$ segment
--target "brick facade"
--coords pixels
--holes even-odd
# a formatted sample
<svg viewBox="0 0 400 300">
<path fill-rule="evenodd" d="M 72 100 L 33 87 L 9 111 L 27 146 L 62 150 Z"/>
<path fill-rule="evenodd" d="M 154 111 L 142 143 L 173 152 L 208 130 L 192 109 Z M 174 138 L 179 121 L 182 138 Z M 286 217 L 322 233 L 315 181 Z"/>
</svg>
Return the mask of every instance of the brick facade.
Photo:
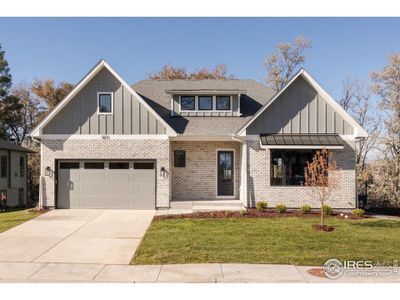
<svg viewBox="0 0 400 300">
<path fill-rule="evenodd" d="M 239 142 L 222 141 L 218 142 L 210 141 L 175 141 L 171 143 L 171 152 L 172 188 L 172 200 L 180 200 L 216 199 L 217 195 L 217 150 L 234 150 L 234 198 L 239 200 L 241 145 Z M 173 164 L 174 158 L 174 150 L 186 150 L 186 167 L 182 168 L 175 168 Z"/>
<path fill-rule="evenodd" d="M 92 139 L 88 140 L 76 139 L 70 139 L 68 140 L 42 140 L 42 159 L 41 163 L 42 185 L 42 190 L 43 206 L 49 206 L 51 207 L 55 205 L 55 189 L 54 176 L 44 176 L 46 167 L 49 166 L 54 172 L 56 159 L 152 159 L 156 160 L 156 207 L 168 207 L 170 198 L 170 183 L 169 176 L 160 177 L 160 168 L 164 166 L 169 174 L 169 139 L 144 139 L 136 140 L 122 139 L 118 140 L 114 139 Z"/>
<path fill-rule="evenodd" d="M 259 140 L 246 141 L 247 147 L 247 197 L 249 206 L 254 206 L 255 202 L 263 200 L 268 202 L 268 206 L 273 207 L 279 204 L 284 204 L 288 207 L 300 207 L 305 204 L 311 205 L 313 207 L 320 207 L 319 201 L 312 199 L 306 187 L 296 187 L 284 186 L 280 187 L 274 186 L 270 186 L 270 150 L 261 149 Z M 334 208 L 355 208 L 356 190 L 355 157 L 355 141 L 347 141 L 343 150 L 333 150 L 333 157 L 337 164 L 337 168 L 339 173 L 339 184 L 337 188 L 333 193 L 332 197 L 328 204 Z"/>
</svg>

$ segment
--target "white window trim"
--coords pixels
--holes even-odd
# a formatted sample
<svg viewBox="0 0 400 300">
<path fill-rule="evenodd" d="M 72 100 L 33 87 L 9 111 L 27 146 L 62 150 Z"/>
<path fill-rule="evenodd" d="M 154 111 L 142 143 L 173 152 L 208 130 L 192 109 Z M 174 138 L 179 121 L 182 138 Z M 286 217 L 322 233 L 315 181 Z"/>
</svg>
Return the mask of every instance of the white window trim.
<svg viewBox="0 0 400 300">
<path fill-rule="evenodd" d="M 182 113 L 233 113 L 233 110 L 232 95 L 179 95 L 179 112 Z M 230 110 L 217 110 L 216 108 L 217 96 L 224 96 L 229 97 L 230 101 Z M 193 96 L 195 99 L 195 109 L 193 110 L 182 109 L 181 102 L 181 97 L 183 96 Z M 200 110 L 199 107 L 199 97 L 201 96 L 211 96 L 212 98 L 212 109 L 210 110 Z"/>
<path fill-rule="evenodd" d="M 113 98 L 114 93 L 113 92 L 109 92 L 105 91 L 106 92 L 97 92 L 97 114 L 100 115 L 112 115 L 113 113 L 113 108 L 114 96 Z M 111 97 L 111 112 L 101 112 L 99 111 L 100 105 L 99 100 L 100 102 L 100 95 L 106 95 L 104 94 L 109 94 Z"/>
<path fill-rule="evenodd" d="M 236 175 L 237 177 L 236 170 L 236 152 L 234 148 L 220 148 L 216 149 L 216 192 L 215 194 L 217 199 L 235 199 L 236 191 Z M 222 196 L 218 195 L 218 152 L 220 152 L 221 151 L 232 151 L 233 153 L 233 195 L 226 196 Z"/>
</svg>

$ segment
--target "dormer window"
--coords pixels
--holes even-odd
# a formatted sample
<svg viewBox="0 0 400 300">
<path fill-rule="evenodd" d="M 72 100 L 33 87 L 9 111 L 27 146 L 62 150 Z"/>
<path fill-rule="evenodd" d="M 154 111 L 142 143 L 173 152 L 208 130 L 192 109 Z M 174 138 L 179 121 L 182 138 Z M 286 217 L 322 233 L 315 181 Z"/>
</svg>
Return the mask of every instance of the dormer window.
<svg viewBox="0 0 400 300">
<path fill-rule="evenodd" d="M 195 96 L 181 96 L 181 110 L 195 110 Z"/>
<path fill-rule="evenodd" d="M 113 93 L 109 92 L 100 92 L 102 93 L 98 93 L 98 114 L 112 114 L 113 112 Z"/>
<path fill-rule="evenodd" d="M 198 109 L 201 110 L 212 110 L 213 106 L 213 101 L 212 96 L 199 96 L 198 99 Z"/>
<path fill-rule="evenodd" d="M 231 108 L 231 97 L 229 96 L 217 96 L 216 99 L 216 110 L 230 110 Z"/>
</svg>

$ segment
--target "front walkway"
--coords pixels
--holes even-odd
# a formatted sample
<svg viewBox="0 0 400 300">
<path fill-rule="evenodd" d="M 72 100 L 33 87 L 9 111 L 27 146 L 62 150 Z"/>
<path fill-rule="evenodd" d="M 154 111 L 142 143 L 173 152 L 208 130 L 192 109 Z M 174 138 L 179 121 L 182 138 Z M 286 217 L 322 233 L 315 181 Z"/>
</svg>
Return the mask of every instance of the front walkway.
<svg viewBox="0 0 400 300">
<path fill-rule="evenodd" d="M 0 263 L 10 262 L 19 263 L 69 263 L 74 264 L 78 263 L 89 264 L 129 264 L 140 241 L 149 226 L 154 215 L 155 211 L 121 210 L 60 209 L 50 211 L 44 214 L 0 234 Z M 42 264 L 32 264 L 29 268 L 34 269 Z M 17 269 L 22 265 L 15 264 Z"/>
<path fill-rule="evenodd" d="M 82 264 L 40 263 L 0 263 L 0 282 L 111 282 L 142 283 L 147 282 L 154 283 L 158 282 L 209 283 L 279 283 L 285 282 L 304 283 L 324 282 L 328 283 L 343 282 L 367 282 L 371 283 L 386 282 L 393 282 L 400 283 L 400 275 L 396 276 L 377 277 L 373 276 L 367 277 L 349 277 L 343 276 L 336 280 L 312 276 L 307 271 L 311 267 L 305 267 L 289 265 L 236 264 L 218 264 L 154 265 L 138 265 L 134 266 L 128 265 Z"/>
</svg>

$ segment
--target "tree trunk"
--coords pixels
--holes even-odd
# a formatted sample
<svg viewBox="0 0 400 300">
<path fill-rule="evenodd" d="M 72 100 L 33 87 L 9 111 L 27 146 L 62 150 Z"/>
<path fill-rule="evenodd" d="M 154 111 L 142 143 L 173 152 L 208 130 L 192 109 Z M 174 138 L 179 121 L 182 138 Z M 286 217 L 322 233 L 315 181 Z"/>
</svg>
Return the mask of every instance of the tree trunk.
<svg viewBox="0 0 400 300">
<path fill-rule="evenodd" d="M 320 214 L 320 223 L 322 224 L 320 224 L 322 228 L 324 225 L 324 211 L 323 206 L 322 204 L 320 211 L 321 209 Z"/>
</svg>

